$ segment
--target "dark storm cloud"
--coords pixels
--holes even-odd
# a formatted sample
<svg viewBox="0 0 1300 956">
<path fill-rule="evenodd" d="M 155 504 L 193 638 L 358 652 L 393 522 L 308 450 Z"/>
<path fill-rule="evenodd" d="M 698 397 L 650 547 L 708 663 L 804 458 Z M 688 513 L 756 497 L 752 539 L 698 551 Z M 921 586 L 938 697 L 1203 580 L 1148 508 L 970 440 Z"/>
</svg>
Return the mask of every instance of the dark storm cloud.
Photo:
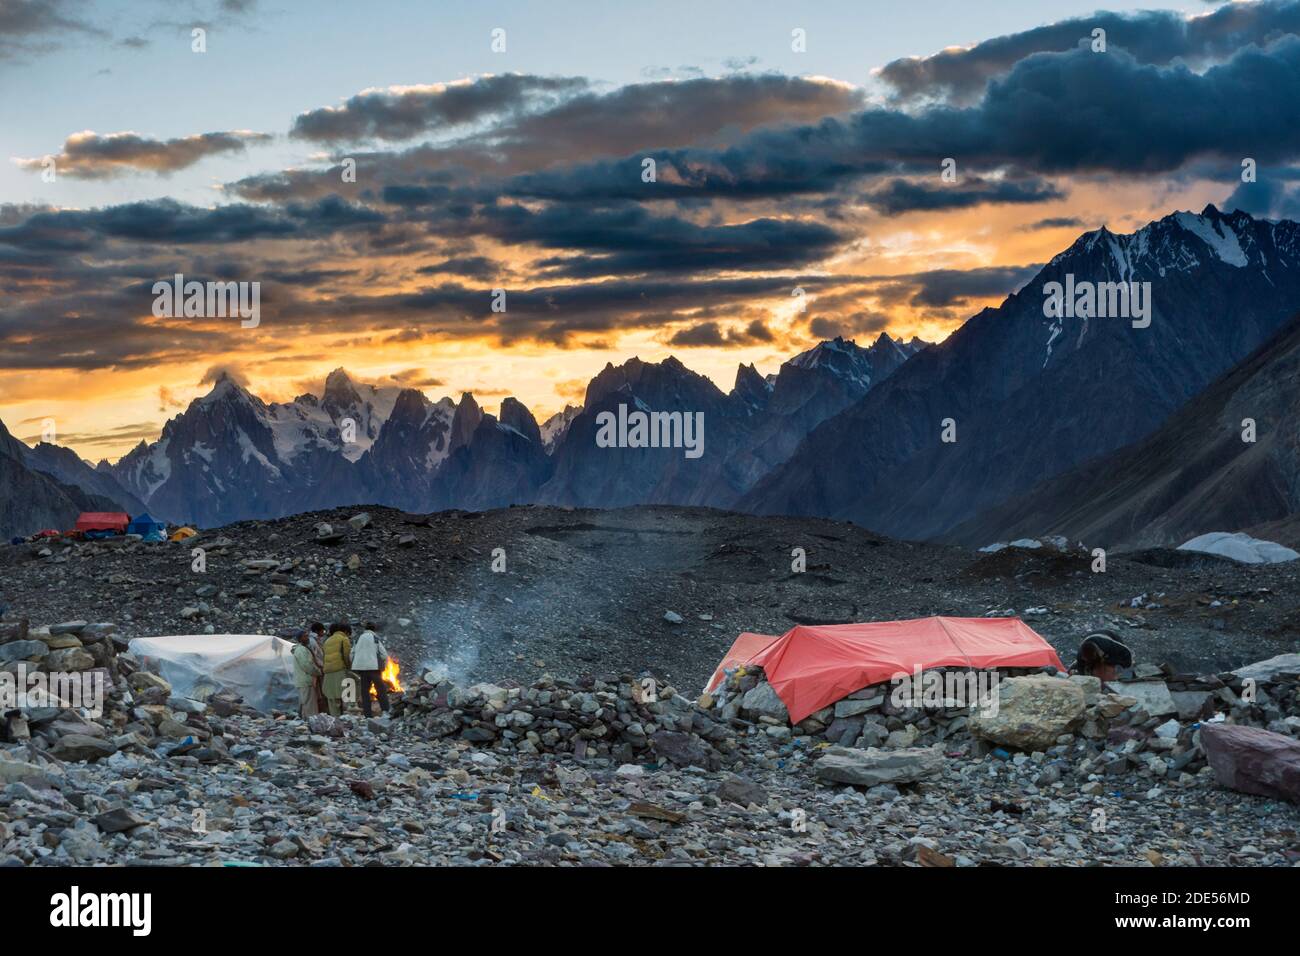
<svg viewBox="0 0 1300 956">
<path fill-rule="evenodd" d="M 676 332 L 667 340 L 670 345 L 681 347 L 733 347 L 746 346 L 774 341 L 774 337 L 770 329 L 761 321 L 756 319 L 741 328 L 722 328 L 717 322 L 709 321 L 693 325 Z"/>
<path fill-rule="evenodd" d="M 364 315 L 369 322 L 384 324 L 399 320 L 424 333 L 453 337 L 495 335 L 505 342 L 528 339 L 564 346 L 575 333 L 597 333 L 659 327 L 667 323 L 689 321 L 707 307 L 718 309 L 730 303 L 742 310 L 762 300 L 787 301 L 797 280 L 788 276 L 699 280 L 612 280 L 507 290 L 507 312 L 493 314 L 491 290 L 447 282 L 412 293 L 341 298 L 327 307 L 329 315 L 347 319 Z M 809 277 L 796 283 L 816 289 L 829 280 Z M 756 340 L 767 330 L 752 324 L 745 331 Z"/>
<path fill-rule="evenodd" d="M 570 77 L 545 77 L 521 74 L 499 74 L 458 82 L 362 91 L 337 107 L 326 107 L 305 112 L 295 118 L 290 134 L 296 138 L 326 143 L 359 141 L 369 139 L 399 140 L 441 131 L 544 106 L 582 90 L 588 86 L 586 79 Z"/>
<path fill-rule="evenodd" d="M 310 204 L 291 204 L 280 210 L 246 205 L 227 205 L 209 209 L 186 205 L 170 199 L 153 200 L 88 210 L 39 211 L 15 225 L 0 227 L 0 249 L 9 245 L 21 250 L 86 251 L 109 239 L 142 243 L 167 243 L 186 244 L 238 242 L 270 238 L 316 238 L 353 227 L 380 225 L 384 220 L 383 214 L 333 197 Z"/>
<path fill-rule="evenodd" d="M 815 316 L 808 321 L 808 332 L 815 338 L 823 340 L 839 337 L 853 339 L 860 335 L 873 335 L 884 331 L 892 321 L 888 316 L 872 312 L 858 311 L 842 317 Z"/>
<path fill-rule="evenodd" d="M 1053 184 L 1042 180 L 990 180 L 971 178 L 952 184 L 942 184 L 936 174 L 930 182 L 901 179 L 892 179 L 860 197 L 862 202 L 887 216 L 895 216 L 914 211 L 934 211 L 967 208 L 983 205 L 1040 203 L 1064 198 L 1065 193 Z"/>
<path fill-rule="evenodd" d="M 417 274 L 428 275 L 436 275 L 447 274 L 488 281 L 503 271 L 502 265 L 495 260 L 482 256 L 464 256 L 460 257 L 450 257 L 439 262 L 424 266 L 416 270 Z"/>
<path fill-rule="evenodd" d="M 983 41 L 967 49 L 948 49 L 931 56 L 899 59 L 882 67 L 879 76 L 891 87 L 898 99 L 942 98 L 959 103 L 971 102 L 978 98 L 989 81 L 1033 54 L 1070 51 L 1083 42 L 1091 43 L 1093 29 L 1105 29 L 1108 50 L 1123 49 L 1142 64 L 1168 65 L 1179 59 L 1194 66 L 1225 59 L 1249 44 L 1263 44 L 1300 30 L 1300 0 L 1285 0 L 1281 2 L 1230 3 L 1212 12 L 1188 19 L 1173 11 L 1144 11 L 1132 13 L 1101 12 Z"/>
<path fill-rule="evenodd" d="M 132 172 L 171 173 L 188 167 L 211 155 L 244 151 L 248 145 L 270 141 L 270 135 L 246 131 L 213 132 L 166 140 L 144 137 L 132 131 L 101 135 L 89 130 L 68 136 L 61 152 L 53 156 L 58 174 L 72 178 L 97 179 L 109 178 Z M 43 169 L 43 157 L 15 160 L 20 167 L 38 172 Z"/>
<path fill-rule="evenodd" d="M 1240 183 L 1223 205 L 1224 211 L 1231 212 L 1239 209 L 1255 217 L 1300 220 L 1300 190 L 1287 186 L 1286 179 L 1279 177 L 1261 179 L 1254 183 Z"/>
<path fill-rule="evenodd" d="M 971 299 L 1005 296 L 1017 290 L 1042 268 L 1041 264 L 987 267 L 966 270 L 932 270 L 876 280 L 877 284 L 876 294 L 886 303 L 906 303 L 912 306 L 939 308 L 964 305 Z"/>
<path fill-rule="evenodd" d="M 628 156 L 635 151 L 723 145 L 762 125 L 803 123 L 849 112 L 861 104 L 861 92 L 843 84 L 777 75 L 762 74 L 630 85 L 610 92 L 583 91 L 547 109 L 514 116 L 475 136 L 439 145 L 426 144 L 402 150 L 352 153 L 359 184 L 374 184 L 388 202 L 405 205 L 440 201 L 452 173 L 463 183 L 510 176 L 555 165 L 566 167 L 582 162 Z M 315 197 L 342 189 L 341 165 L 325 170 L 291 170 L 248 177 L 225 186 L 230 193 L 251 201 L 280 201 Z M 631 184 L 641 183 L 640 156 L 626 162 Z M 643 198 L 630 187 L 606 191 L 606 198 Z M 530 195 L 527 183 L 520 183 L 516 195 Z M 427 177 L 444 174 L 444 182 L 432 184 Z M 543 183 L 541 189 L 564 191 L 554 183 Z"/>
<path fill-rule="evenodd" d="M 955 157 L 961 169 L 1019 169 L 1028 174 L 1169 172 L 1194 159 L 1213 157 L 1236 163 L 1245 155 L 1265 162 L 1290 159 L 1300 153 L 1300 37 L 1281 39 L 1266 49 L 1249 48 L 1200 75 L 1183 66 L 1146 66 L 1120 50 L 1097 55 L 1087 50 L 1031 57 L 1018 63 L 1006 77 L 993 81 L 981 103 L 969 108 L 937 106 L 913 112 L 879 108 L 796 128 L 759 130 L 726 149 L 652 152 L 658 164 L 658 182 L 642 183 L 639 157 L 546 170 L 514 178 L 504 187 L 512 195 L 577 202 L 609 199 L 754 198 L 829 191 L 839 183 L 895 168 L 934 170 L 942 157 Z"/>
<path fill-rule="evenodd" d="M 581 251 L 582 256 L 548 258 L 538 265 L 550 275 L 572 278 L 651 272 L 703 272 L 713 270 L 747 270 L 791 268 L 818 261 L 833 252 L 843 239 L 838 232 L 823 224 L 796 220 L 761 218 L 733 224 L 700 224 L 675 216 L 655 216 L 639 205 L 630 203 L 611 207 L 548 206 L 540 209 L 504 204 L 484 206 L 466 217 L 454 216 L 438 220 L 437 231 L 452 230 L 490 236 L 503 242 L 531 244 L 545 248 Z"/>
</svg>

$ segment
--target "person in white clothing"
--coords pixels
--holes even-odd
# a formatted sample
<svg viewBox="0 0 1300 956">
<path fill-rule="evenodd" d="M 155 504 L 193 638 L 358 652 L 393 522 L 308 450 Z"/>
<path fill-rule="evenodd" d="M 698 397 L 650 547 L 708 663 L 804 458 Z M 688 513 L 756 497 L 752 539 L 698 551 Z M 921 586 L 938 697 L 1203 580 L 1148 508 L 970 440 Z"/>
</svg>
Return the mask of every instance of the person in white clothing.
<svg viewBox="0 0 1300 956">
<path fill-rule="evenodd" d="M 387 687 L 382 678 L 382 671 L 387 663 L 387 650 L 376 635 L 377 625 L 372 622 L 366 622 L 364 629 L 352 647 L 352 670 L 357 674 L 359 703 L 363 712 L 367 717 L 371 716 L 370 687 L 375 689 L 381 713 L 387 713 L 389 707 Z"/>
</svg>

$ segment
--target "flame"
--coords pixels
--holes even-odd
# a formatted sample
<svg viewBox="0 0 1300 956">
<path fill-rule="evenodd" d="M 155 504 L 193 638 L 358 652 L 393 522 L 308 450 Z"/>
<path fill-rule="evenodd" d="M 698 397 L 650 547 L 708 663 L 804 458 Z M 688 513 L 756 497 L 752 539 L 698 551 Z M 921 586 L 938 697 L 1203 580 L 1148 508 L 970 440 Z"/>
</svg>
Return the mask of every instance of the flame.
<svg viewBox="0 0 1300 956">
<path fill-rule="evenodd" d="M 395 659 L 391 655 L 387 657 L 387 662 L 381 673 L 381 678 L 392 692 L 401 692 L 403 688 L 399 680 L 400 668 Z"/>
</svg>

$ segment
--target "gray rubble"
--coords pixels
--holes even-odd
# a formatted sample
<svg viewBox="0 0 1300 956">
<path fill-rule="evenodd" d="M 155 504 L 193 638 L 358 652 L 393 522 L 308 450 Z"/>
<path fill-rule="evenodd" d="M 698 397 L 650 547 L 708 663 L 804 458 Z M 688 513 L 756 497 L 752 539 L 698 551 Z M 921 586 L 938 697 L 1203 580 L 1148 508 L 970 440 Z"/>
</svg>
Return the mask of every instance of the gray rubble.
<svg viewBox="0 0 1300 956">
<path fill-rule="evenodd" d="M 883 688 L 865 688 L 792 727 L 774 710 L 760 671 L 732 672 L 716 693 L 697 700 L 639 674 L 467 685 L 433 675 L 410 677 L 387 717 L 267 714 L 251 711 L 219 688 L 204 700 L 179 699 L 161 677 L 140 668 L 111 624 L 53 628 L 0 622 L 0 647 L 19 642 L 80 641 L 91 670 L 107 675 L 108 698 L 100 715 L 60 706 L 26 706 L 5 713 L 0 751 L 0 865 L 131 864 L 311 866 L 406 865 L 1213 865 L 1297 865 L 1300 807 L 1288 800 L 1227 790 L 1208 763 L 1200 740 L 1209 724 L 1146 712 L 1124 684 L 1007 672 L 1003 684 L 1055 682 L 1084 707 L 1044 749 L 1016 750 L 975 735 L 961 709 L 897 707 Z M 1203 678 L 1161 673 L 1171 694 L 1204 694 L 1204 718 L 1297 741 L 1300 736 L 1300 674 L 1280 669 L 1252 688 L 1233 673 Z M 1056 722 L 1064 715 L 1036 707 L 1025 710 Z"/>
</svg>

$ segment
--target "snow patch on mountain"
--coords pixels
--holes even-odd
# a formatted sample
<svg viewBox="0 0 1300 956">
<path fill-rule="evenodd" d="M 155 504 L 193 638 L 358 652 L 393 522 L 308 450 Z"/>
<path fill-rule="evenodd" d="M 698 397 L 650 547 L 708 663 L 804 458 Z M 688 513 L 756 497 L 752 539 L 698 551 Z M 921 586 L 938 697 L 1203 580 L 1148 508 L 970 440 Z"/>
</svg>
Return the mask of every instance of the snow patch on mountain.
<svg viewBox="0 0 1300 956">
<path fill-rule="evenodd" d="M 1184 228 L 1196 235 L 1204 241 L 1221 261 L 1238 268 L 1245 267 L 1248 263 L 1247 257 L 1241 247 L 1238 236 L 1226 221 L 1193 214 L 1188 212 L 1174 213 L 1174 219 Z"/>
</svg>

